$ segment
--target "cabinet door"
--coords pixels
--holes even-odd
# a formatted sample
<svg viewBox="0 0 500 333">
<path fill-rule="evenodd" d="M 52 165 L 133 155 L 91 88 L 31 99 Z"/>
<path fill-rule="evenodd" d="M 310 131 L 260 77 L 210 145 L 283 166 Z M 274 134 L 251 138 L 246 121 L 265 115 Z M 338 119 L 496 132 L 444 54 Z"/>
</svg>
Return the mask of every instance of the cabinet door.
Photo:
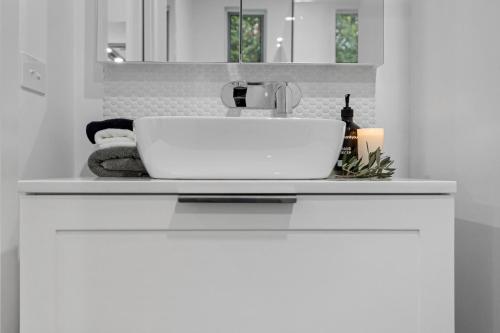
<svg viewBox="0 0 500 333">
<path fill-rule="evenodd" d="M 162 196 L 126 197 L 89 197 L 24 198 L 23 203 L 22 242 L 22 332 L 107 333 L 111 332 L 224 333 L 381 332 L 385 333 L 426 332 L 422 327 L 437 328 L 441 332 L 451 333 L 449 302 L 453 301 L 448 282 L 452 281 L 449 246 L 434 247 L 430 238 L 445 236 L 441 241 L 449 245 L 449 221 L 444 220 L 452 207 L 447 199 L 364 197 L 300 197 L 297 204 L 179 204 L 175 197 Z M 381 205 L 379 216 L 368 220 L 365 212 L 353 214 L 351 208 L 363 203 L 367 209 Z M 435 319 L 429 318 L 422 304 L 439 307 Z M 427 216 L 432 224 L 438 218 L 443 227 L 431 228 L 419 220 Z M 442 266 L 431 271 L 435 263 L 429 261 L 429 250 Z M 430 215 L 420 206 L 418 216 L 414 207 L 425 203 Z M 430 305 L 433 296 L 437 304 Z"/>
</svg>

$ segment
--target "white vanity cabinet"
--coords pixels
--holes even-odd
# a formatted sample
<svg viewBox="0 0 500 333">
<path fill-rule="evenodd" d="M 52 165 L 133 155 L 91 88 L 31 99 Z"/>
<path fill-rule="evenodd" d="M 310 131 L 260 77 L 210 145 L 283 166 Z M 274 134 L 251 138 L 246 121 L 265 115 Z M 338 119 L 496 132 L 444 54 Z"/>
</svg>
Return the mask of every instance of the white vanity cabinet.
<svg viewBox="0 0 500 333">
<path fill-rule="evenodd" d="M 328 333 L 332 332 L 353 333 L 377 332 L 384 333 L 454 333 L 454 279 L 453 274 L 454 200 L 452 195 L 444 193 L 376 193 L 356 194 L 343 193 L 319 194 L 196 194 L 187 196 L 174 193 L 133 193 L 124 188 L 122 193 L 77 193 L 74 189 L 65 193 L 60 189 L 43 193 L 29 193 L 29 184 L 25 182 L 21 202 L 21 333 L 128 333 L 145 332 L 184 333 Z"/>
</svg>

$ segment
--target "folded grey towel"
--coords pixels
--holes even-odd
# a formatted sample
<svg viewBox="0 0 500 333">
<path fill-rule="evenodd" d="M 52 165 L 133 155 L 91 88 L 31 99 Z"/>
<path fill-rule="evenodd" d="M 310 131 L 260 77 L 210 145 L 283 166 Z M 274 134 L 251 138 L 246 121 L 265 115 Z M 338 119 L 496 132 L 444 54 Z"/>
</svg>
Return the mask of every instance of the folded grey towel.
<svg viewBox="0 0 500 333">
<path fill-rule="evenodd" d="M 96 151 L 89 157 L 88 164 L 89 167 L 92 172 L 99 177 L 148 177 L 148 174 L 140 158 L 138 151 L 136 147 L 114 147 L 112 148 L 108 148 Z"/>
</svg>

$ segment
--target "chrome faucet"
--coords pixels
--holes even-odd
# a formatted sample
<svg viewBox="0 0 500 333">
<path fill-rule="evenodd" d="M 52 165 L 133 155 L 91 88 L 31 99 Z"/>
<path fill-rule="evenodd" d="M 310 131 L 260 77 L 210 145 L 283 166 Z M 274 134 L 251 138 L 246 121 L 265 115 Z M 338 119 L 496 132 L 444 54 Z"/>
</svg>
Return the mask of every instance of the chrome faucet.
<svg viewBox="0 0 500 333">
<path fill-rule="evenodd" d="M 272 110 L 274 117 L 279 117 L 284 118 L 291 114 L 294 108 L 298 106 L 302 97 L 302 93 L 299 87 L 293 83 L 282 81 L 258 82 L 234 81 L 225 85 L 222 90 L 221 97 L 223 104 L 230 109 L 262 110 Z"/>
<path fill-rule="evenodd" d="M 287 117 L 292 111 L 292 105 L 291 101 L 290 90 L 288 86 L 288 82 L 277 82 L 275 85 L 275 98 L 276 102 L 275 117 Z"/>
</svg>

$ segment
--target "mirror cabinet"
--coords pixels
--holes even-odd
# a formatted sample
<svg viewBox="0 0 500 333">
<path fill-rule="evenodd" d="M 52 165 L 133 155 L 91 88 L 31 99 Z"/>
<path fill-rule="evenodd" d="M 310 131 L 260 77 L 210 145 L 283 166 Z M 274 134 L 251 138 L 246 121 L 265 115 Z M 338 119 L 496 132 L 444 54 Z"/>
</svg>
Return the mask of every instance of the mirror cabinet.
<svg viewBox="0 0 500 333">
<path fill-rule="evenodd" d="M 384 0 L 98 0 L 98 60 L 117 62 L 230 63 L 240 62 L 247 63 L 357 63 L 379 65 L 383 64 L 384 34 Z"/>
</svg>

